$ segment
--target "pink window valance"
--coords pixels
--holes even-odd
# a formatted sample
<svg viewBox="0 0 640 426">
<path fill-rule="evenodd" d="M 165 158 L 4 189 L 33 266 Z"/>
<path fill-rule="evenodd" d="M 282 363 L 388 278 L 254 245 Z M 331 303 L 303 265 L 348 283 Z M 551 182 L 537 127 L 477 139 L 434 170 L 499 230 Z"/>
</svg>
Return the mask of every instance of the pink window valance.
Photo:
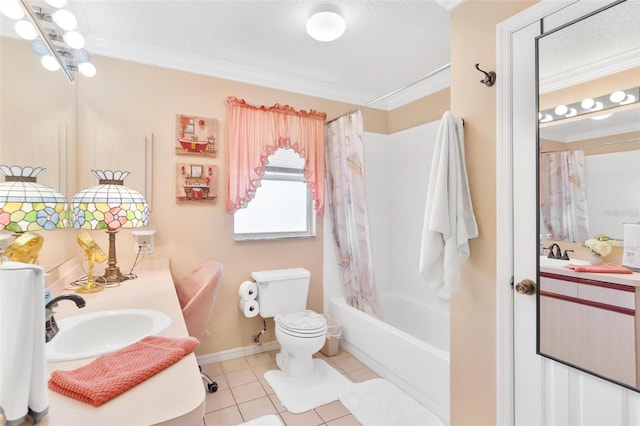
<svg viewBox="0 0 640 426">
<path fill-rule="evenodd" d="M 268 156 L 280 148 L 291 148 L 305 160 L 304 173 L 305 179 L 314 199 L 316 211 L 321 215 L 324 205 L 324 188 L 325 168 L 324 145 L 324 121 L 327 114 L 312 110 L 308 111 L 297 111 L 289 105 L 276 104 L 270 107 L 250 105 L 244 100 L 228 96 L 227 100 L 230 110 L 229 153 L 229 175 L 227 191 L 227 212 L 232 213 L 247 206 L 253 197 L 268 164 Z"/>
</svg>

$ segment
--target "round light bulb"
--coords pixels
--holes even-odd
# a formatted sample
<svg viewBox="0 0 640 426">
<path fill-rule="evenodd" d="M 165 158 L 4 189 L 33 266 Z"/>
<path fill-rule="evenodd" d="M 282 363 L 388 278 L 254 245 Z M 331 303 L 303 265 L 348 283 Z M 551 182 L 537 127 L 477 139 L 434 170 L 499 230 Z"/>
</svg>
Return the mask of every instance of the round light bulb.
<svg viewBox="0 0 640 426">
<path fill-rule="evenodd" d="M 633 103 L 636 101 L 636 97 L 634 95 L 628 94 L 625 100 L 620 102 L 620 105 L 625 105 Z"/>
<path fill-rule="evenodd" d="M 86 77 L 91 77 L 95 76 L 96 72 L 96 67 L 92 64 L 89 62 L 83 62 L 78 65 L 78 71 L 83 75 Z"/>
<path fill-rule="evenodd" d="M 64 30 L 69 31 L 74 30 L 77 26 L 77 20 L 75 16 L 71 12 L 67 10 L 62 9 L 58 10 L 52 14 L 52 19 L 58 26 Z"/>
<path fill-rule="evenodd" d="M 565 114 L 565 117 L 569 118 L 577 115 L 577 109 L 575 108 L 570 108 L 567 114 Z"/>
<path fill-rule="evenodd" d="M 311 37 L 319 41 L 326 42 L 332 41 L 342 36 L 346 28 L 345 20 L 342 18 L 340 9 L 336 6 L 332 5 L 321 5 L 314 9 L 306 24 L 306 31 Z"/>
<path fill-rule="evenodd" d="M 67 3 L 67 0 L 45 0 L 46 3 L 55 8 L 60 8 L 64 7 Z"/>
<path fill-rule="evenodd" d="M 72 56 L 76 63 L 80 63 L 87 62 L 90 60 L 90 56 L 87 50 L 83 49 L 77 49 L 72 51 Z"/>
<path fill-rule="evenodd" d="M 581 103 L 581 107 L 584 109 L 591 109 L 595 104 L 595 103 L 594 99 L 590 98 L 585 98 Z"/>
<path fill-rule="evenodd" d="M 623 91 L 616 91 L 612 93 L 609 98 L 611 102 L 618 103 L 622 101 L 626 98 L 626 93 Z"/>
<path fill-rule="evenodd" d="M 69 31 L 63 34 L 63 40 L 73 49 L 79 49 L 83 48 L 85 44 L 85 40 L 83 36 L 79 32 L 75 31 Z"/>
<path fill-rule="evenodd" d="M 49 53 L 49 51 L 44 41 L 40 38 L 36 38 L 36 39 L 32 41 L 31 46 L 33 52 L 40 56 L 45 55 Z"/>
<path fill-rule="evenodd" d="M 566 105 L 560 105 L 556 107 L 554 111 L 556 115 L 564 115 L 567 113 L 568 109 Z"/>
<path fill-rule="evenodd" d="M 42 57 L 41 62 L 42 66 L 46 69 L 50 71 L 56 71 L 60 69 L 60 65 L 57 60 L 56 58 L 51 55 L 46 55 Z"/>
<path fill-rule="evenodd" d="M 595 104 L 591 109 L 591 111 L 599 111 L 603 109 L 603 103 L 601 102 L 595 102 Z"/>
<path fill-rule="evenodd" d="M 25 15 L 24 11 L 17 0 L 3 0 L 0 6 L 0 12 L 7 17 L 11 19 L 16 20 L 22 19 Z"/>
<path fill-rule="evenodd" d="M 545 113 L 540 120 L 541 123 L 544 123 L 549 122 L 553 120 L 553 118 L 551 114 L 547 114 Z"/>
<path fill-rule="evenodd" d="M 15 23 L 15 30 L 18 35 L 22 38 L 28 40 L 33 40 L 38 37 L 37 31 L 31 23 L 31 22 L 25 20 L 21 20 Z"/>
</svg>

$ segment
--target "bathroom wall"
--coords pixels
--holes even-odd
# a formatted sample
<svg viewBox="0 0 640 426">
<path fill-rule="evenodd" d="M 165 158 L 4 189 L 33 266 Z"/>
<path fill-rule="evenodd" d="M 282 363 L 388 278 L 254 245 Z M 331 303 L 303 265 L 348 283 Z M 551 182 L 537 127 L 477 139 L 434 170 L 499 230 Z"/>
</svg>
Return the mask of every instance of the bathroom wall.
<svg viewBox="0 0 640 426">
<path fill-rule="evenodd" d="M 496 85 L 490 88 L 478 82 L 484 77 L 473 67 L 478 62 L 483 70 L 496 70 L 496 25 L 536 3 L 532 1 L 491 0 L 487 1 L 464 1 L 451 11 L 451 112 L 465 119 L 465 148 L 468 173 L 474 210 L 479 230 L 479 237 L 470 241 L 471 257 L 462 265 L 460 289 L 451 298 L 451 425 L 496 425 L 496 418 L 496 265 L 498 260 L 496 254 L 496 123 L 497 91 L 505 76 L 498 75 Z"/>
<path fill-rule="evenodd" d="M 155 258 L 170 258 L 173 277 L 178 280 L 207 259 L 219 259 L 225 266 L 222 284 L 209 326 L 210 333 L 198 349 L 198 354 L 208 354 L 252 345 L 251 336 L 263 328 L 261 318 L 244 319 L 237 308 L 237 287 L 256 270 L 301 266 L 310 270 L 312 275 L 308 306 L 320 313 L 323 309 L 323 268 L 324 216 L 317 217 L 317 237 L 274 241 L 252 241 L 234 242 L 232 236 L 232 217 L 225 212 L 225 197 L 228 148 L 228 113 L 226 96 L 236 96 L 256 105 L 288 104 L 297 109 L 325 111 L 330 119 L 353 109 L 353 105 L 246 84 L 104 57 L 94 57 L 99 73 L 92 79 L 80 79 L 78 88 L 79 116 L 79 140 L 91 138 L 95 127 L 103 125 L 121 128 L 138 129 L 153 133 L 153 206 L 150 226 L 157 229 Z M 173 143 L 175 116 L 177 112 L 217 118 L 219 122 L 219 151 L 216 159 L 174 154 Z M 174 193 L 175 162 L 191 162 L 217 165 L 219 172 L 218 192 L 220 198 L 213 204 L 177 204 Z M 366 107 L 363 111 L 366 131 L 383 135 L 388 132 L 387 112 Z M 133 256 L 130 232 L 121 231 L 118 236 L 118 255 L 122 270 L 129 270 Z M 262 337 L 263 343 L 274 339 L 272 321 L 268 320 L 268 334 Z M 107 244 L 106 236 L 96 232 L 94 236 L 104 248 Z M 432 108 L 440 116 L 442 109 Z M 427 96 L 426 105 L 431 102 Z"/>
<path fill-rule="evenodd" d="M 234 96 L 258 105 L 288 104 L 297 109 L 324 111 L 330 119 L 355 107 L 351 105 L 225 80 L 110 58 L 95 56 L 97 75 L 91 79 L 82 78 L 78 83 L 79 143 L 93 137 L 95 127 L 102 126 L 140 130 L 153 134 L 153 201 L 150 226 L 156 229 L 156 249 L 151 258 L 170 258 L 173 277 L 177 280 L 208 259 L 219 259 L 224 265 L 222 284 L 209 325 L 210 334 L 198 349 L 198 354 L 207 354 L 252 345 L 251 336 L 263 328 L 261 318 L 246 319 L 237 309 L 239 284 L 250 277 L 251 271 L 302 266 L 312 273 L 309 303 L 311 309 L 322 311 L 323 253 L 322 249 L 324 230 L 322 216 L 318 217 L 317 237 L 264 241 L 234 242 L 232 234 L 232 216 L 225 212 L 228 156 L 228 110 L 225 97 Z M 174 154 L 175 114 L 191 114 L 219 119 L 219 150 L 216 158 L 205 158 L 194 155 L 178 155 Z M 217 165 L 219 171 L 218 198 L 215 203 L 178 203 L 174 194 L 175 162 Z M 118 256 L 121 269 L 128 271 L 133 255 L 131 232 L 121 231 L 118 236 Z M 373 131 L 386 132 L 386 113 L 372 109 L 367 111 L 369 126 Z M 96 231 L 94 237 L 103 247 L 107 247 L 107 235 Z M 269 332 L 262 339 L 266 342 L 274 339 L 272 320 L 268 321 Z M 134 280 L 122 285 L 136 285 Z"/>
</svg>

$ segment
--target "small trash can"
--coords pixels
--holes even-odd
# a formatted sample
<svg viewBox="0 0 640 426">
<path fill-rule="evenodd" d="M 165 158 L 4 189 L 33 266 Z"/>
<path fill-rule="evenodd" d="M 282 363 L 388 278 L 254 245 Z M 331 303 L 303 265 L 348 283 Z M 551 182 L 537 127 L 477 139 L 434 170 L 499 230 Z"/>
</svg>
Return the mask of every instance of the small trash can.
<svg viewBox="0 0 640 426">
<path fill-rule="evenodd" d="M 324 315 L 327 320 L 327 326 L 326 341 L 320 352 L 326 356 L 332 356 L 337 355 L 339 347 L 339 340 L 342 334 L 342 326 L 334 319 L 325 315 Z"/>
</svg>

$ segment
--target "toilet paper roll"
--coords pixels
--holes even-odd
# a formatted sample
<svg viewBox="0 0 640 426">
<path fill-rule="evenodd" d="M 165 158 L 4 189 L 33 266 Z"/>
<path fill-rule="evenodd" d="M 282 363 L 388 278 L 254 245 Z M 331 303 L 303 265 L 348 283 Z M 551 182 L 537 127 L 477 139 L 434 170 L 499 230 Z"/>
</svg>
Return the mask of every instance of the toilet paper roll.
<svg viewBox="0 0 640 426">
<path fill-rule="evenodd" d="M 247 300 L 240 299 L 239 304 L 239 310 L 243 313 L 245 317 L 250 318 L 257 316 L 259 312 L 259 303 L 255 300 L 251 300 L 247 301 Z"/>
<path fill-rule="evenodd" d="M 246 301 L 250 301 L 256 299 L 258 293 L 257 284 L 251 281 L 245 281 L 240 285 L 238 293 L 240 298 Z"/>
</svg>

